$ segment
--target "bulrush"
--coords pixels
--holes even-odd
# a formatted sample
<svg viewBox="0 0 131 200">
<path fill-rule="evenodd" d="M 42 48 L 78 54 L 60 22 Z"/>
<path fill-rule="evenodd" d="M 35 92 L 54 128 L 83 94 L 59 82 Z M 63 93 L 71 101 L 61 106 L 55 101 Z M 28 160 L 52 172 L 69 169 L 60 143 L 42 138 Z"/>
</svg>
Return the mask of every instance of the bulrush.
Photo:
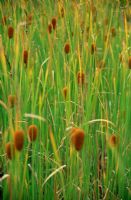
<svg viewBox="0 0 131 200">
<path fill-rule="evenodd" d="M 10 160 L 14 158 L 15 152 L 14 144 L 12 142 L 8 142 L 5 147 L 6 154 L 8 159 L 10 159 Z"/>
<path fill-rule="evenodd" d="M 83 85 L 85 81 L 85 76 L 84 72 L 80 71 L 79 73 L 78 71 L 77 77 L 77 81 L 79 85 Z"/>
<path fill-rule="evenodd" d="M 57 21 L 55 17 L 53 17 L 51 22 L 52 24 L 53 29 L 55 30 L 56 29 Z"/>
<path fill-rule="evenodd" d="M 63 95 L 65 99 L 67 98 L 68 88 L 65 86 L 63 89 Z"/>
<path fill-rule="evenodd" d="M 64 47 L 64 50 L 67 55 L 70 51 L 70 44 L 68 43 L 66 43 Z"/>
<path fill-rule="evenodd" d="M 51 35 L 52 31 L 52 25 L 50 23 L 48 26 L 48 31 Z"/>
<path fill-rule="evenodd" d="M 116 31 L 114 27 L 112 27 L 111 30 L 112 37 L 115 37 L 116 35 Z"/>
<path fill-rule="evenodd" d="M 17 130 L 16 132 L 15 130 L 14 137 L 14 142 L 15 148 L 19 151 L 21 151 L 23 149 L 24 143 L 24 134 L 23 130 Z"/>
<path fill-rule="evenodd" d="M 96 44 L 94 43 L 92 43 L 91 48 L 91 54 L 94 54 L 96 50 Z"/>
<path fill-rule="evenodd" d="M 27 65 L 28 61 L 28 52 L 29 51 L 25 50 L 23 52 L 23 60 L 26 65 Z"/>
<path fill-rule="evenodd" d="M 38 132 L 38 129 L 36 125 L 30 125 L 28 129 L 28 135 L 31 142 L 36 140 Z"/>
<path fill-rule="evenodd" d="M 131 57 L 130 55 L 128 62 L 129 69 L 131 69 Z"/>
<path fill-rule="evenodd" d="M 119 141 L 118 137 L 117 136 L 113 134 L 113 136 L 112 134 L 109 138 L 109 145 L 112 147 L 116 147 L 118 145 Z"/>
<path fill-rule="evenodd" d="M 9 26 L 8 29 L 8 35 L 9 39 L 13 38 L 14 32 L 14 28 L 11 26 Z"/>
<path fill-rule="evenodd" d="M 9 95 L 8 98 L 8 104 L 10 108 L 12 108 L 16 105 L 17 101 L 17 99 L 15 95 Z"/>
<path fill-rule="evenodd" d="M 85 135 L 84 131 L 82 129 L 78 128 L 72 128 L 71 133 L 71 141 L 77 151 L 80 151 L 82 149 L 84 141 Z"/>
<path fill-rule="evenodd" d="M 65 11 L 64 13 L 64 8 L 61 8 L 61 17 L 64 17 Z"/>
</svg>

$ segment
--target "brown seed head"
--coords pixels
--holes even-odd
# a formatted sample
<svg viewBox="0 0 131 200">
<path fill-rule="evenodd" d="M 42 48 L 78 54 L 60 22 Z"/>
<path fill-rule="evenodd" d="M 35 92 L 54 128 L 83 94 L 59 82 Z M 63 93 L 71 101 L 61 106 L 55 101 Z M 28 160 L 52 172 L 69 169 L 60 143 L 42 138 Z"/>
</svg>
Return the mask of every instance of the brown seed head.
<svg viewBox="0 0 131 200">
<path fill-rule="evenodd" d="M 130 55 L 128 62 L 129 69 L 131 69 L 131 57 Z"/>
<path fill-rule="evenodd" d="M 77 151 L 80 151 L 81 150 L 84 143 L 85 134 L 83 130 L 78 128 L 73 128 L 71 131 L 71 141 Z"/>
<path fill-rule="evenodd" d="M 64 47 L 64 50 L 67 55 L 70 51 L 70 44 L 68 43 L 66 43 Z"/>
<path fill-rule="evenodd" d="M 57 21 L 55 17 L 53 17 L 51 22 L 52 24 L 53 29 L 55 30 L 56 28 Z"/>
<path fill-rule="evenodd" d="M 15 130 L 14 137 L 14 142 L 15 148 L 19 151 L 21 151 L 23 149 L 24 143 L 24 134 L 23 130 L 17 130 L 16 132 Z"/>
<path fill-rule="evenodd" d="M 52 29 L 52 25 L 50 23 L 48 26 L 48 31 L 51 35 Z"/>
<path fill-rule="evenodd" d="M 78 71 L 77 77 L 77 81 L 79 85 L 84 85 L 85 79 L 85 73 L 81 71 L 79 73 Z"/>
<path fill-rule="evenodd" d="M 109 139 L 109 143 L 111 147 L 116 147 L 118 145 L 119 141 L 117 136 L 113 134 L 114 135 L 111 135 Z"/>
<path fill-rule="evenodd" d="M 96 46 L 94 42 L 91 46 L 91 54 L 94 54 L 96 50 Z"/>
<path fill-rule="evenodd" d="M 8 104 L 10 108 L 13 108 L 17 103 L 17 99 L 15 95 L 9 95 L 8 98 Z"/>
<path fill-rule="evenodd" d="M 114 27 L 112 27 L 111 30 L 112 37 L 115 37 L 116 35 L 116 31 Z"/>
<path fill-rule="evenodd" d="M 38 129 L 36 125 L 30 125 L 28 129 L 28 132 L 29 138 L 31 142 L 36 140 L 38 132 Z"/>
<path fill-rule="evenodd" d="M 14 158 L 15 152 L 15 148 L 13 143 L 12 142 L 8 142 L 6 145 L 5 149 L 8 160 L 9 158 L 10 160 Z"/>
<path fill-rule="evenodd" d="M 14 28 L 11 26 L 9 26 L 8 29 L 8 35 L 9 39 L 13 38 L 14 32 Z"/>
<path fill-rule="evenodd" d="M 65 11 L 64 13 L 64 8 L 61 8 L 61 17 L 64 17 Z"/>
<path fill-rule="evenodd" d="M 23 52 L 23 60 L 26 65 L 27 65 L 28 61 L 28 52 L 29 51 L 25 50 Z"/>
<path fill-rule="evenodd" d="M 68 89 L 69 88 L 65 87 L 63 89 L 63 93 L 65 100 L 67 97 L 67 95 Z"/>
</svg>

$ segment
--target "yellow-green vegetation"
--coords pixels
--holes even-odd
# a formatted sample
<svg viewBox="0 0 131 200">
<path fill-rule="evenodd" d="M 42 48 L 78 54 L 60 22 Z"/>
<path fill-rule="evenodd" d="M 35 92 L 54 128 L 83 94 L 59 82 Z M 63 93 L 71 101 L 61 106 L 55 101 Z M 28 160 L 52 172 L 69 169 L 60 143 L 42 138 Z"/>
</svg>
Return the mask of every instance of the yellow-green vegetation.
<svg viewBox="0 0 131 200">
<path fill-rule="evenodd" d="M 131 199 L 131 97 L 131 1 L 105 0 L 20 0 L 8 0 L 6 1 L 0 1 L 0 199 L 7 200 L 89 200 L 127 200 Z"/>
</svg>

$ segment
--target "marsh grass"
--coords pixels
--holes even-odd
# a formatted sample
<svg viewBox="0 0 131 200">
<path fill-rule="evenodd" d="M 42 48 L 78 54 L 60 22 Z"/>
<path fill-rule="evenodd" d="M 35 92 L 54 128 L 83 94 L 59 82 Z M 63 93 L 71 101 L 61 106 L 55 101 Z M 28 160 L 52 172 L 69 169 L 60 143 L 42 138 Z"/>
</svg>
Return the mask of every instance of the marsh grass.
<svg viewBox="0 0 131 200">
<path fill-rule="evenodd" d="M 21 0 L 19 1 L 7 1 L 0 4 L 0 92 L 0 174 L 2 174 L 0 178 L 1 199 L 29 199 L 34 200 L 38 199 L 55 200 L 91 199 L 127 200 L 131 198 L 131 144 L 130 140 L 131 120 L 131 72 L 130 68 L 131 44 L 131 24 L 129 18 L 129 3 L 123 6 L 120 3 L 126 2 L 105 0 L 83 1 L 57 1 L 51 0 L 47 1 L 41 0 L 37 2 L 32 0 L 26 1 Z M 14 134 L 15 130 L 24 130 L 24 145 L 22 145 L 22 151 L 16 151 L 13 159 L 7 159 L 6 144 L 14 139 Z M 84 133 L 84 141 L 82 138 L 82 146 L 81 151 L 77 151 L 72 145 L 70 136 L 70 132 L 73 127 L 77 127 L 82 129 Z M 38 128 L 38 133 L 34 142 L 29 142 L 28 127 L 32 124 Z M 9 99 L 9 95 L 15 95 L 17 98 L 17 103 Z M 116 145 L 115 139 L 109 139 L 112 135 L 119 138 L 119 145 Z M 13 27 L 13 31 L 8 29 L 9 26 Z M 13 106 L 9 106 L 10 102 Z"/>
</svg>

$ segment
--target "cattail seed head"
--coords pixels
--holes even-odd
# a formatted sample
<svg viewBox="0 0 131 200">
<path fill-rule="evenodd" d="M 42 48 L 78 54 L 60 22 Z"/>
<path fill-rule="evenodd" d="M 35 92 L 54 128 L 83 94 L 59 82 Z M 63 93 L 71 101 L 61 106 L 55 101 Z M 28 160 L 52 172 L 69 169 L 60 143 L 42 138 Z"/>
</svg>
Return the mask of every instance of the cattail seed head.
<svg viewBox="0 0 131 200">
<path fill-rule="evenodd" d="M 109 138 L 109 145 L 112 147 L 116 147 L 118 145 L 119 141 L 118 137 L 117 136 L 113 134 L 113 136 L 112 134 Z"/>
<path fill-rule="evenodd" d="M 14 32 L 14 28 L 11 26 L 9 26 L 8 29 L 8 35 L 9 39 L 13 38 Z"/>
<path fill-rule="evenodd" d="M 28 52 L 29 51 L 25 50 L 23 52 L 23 60 L 26 65 L 27 65 L 28 61 Z"/>
<path fill-rule="evenodd" d="M 52 29 L 52 25 L 50 23 L 48 26 L 48 31 L 51 35 Z"/>
<path fill-rule="evenodd" d="M 55 17 L 53 17 L 51 22 L 52 24 L 53 29 L 55 30 L 56 29 L 57 21 Z"/>
<path fill-rule="evenodd" d="M 5 149 L 6 153 L 8 159 L 12 160 L 14 158 L 15 152 L 15 148 L 13 143 L 12 142 L 8 142 L 6 145 Z"/>
<path fill-rule="evenodd" d="M 77 77 L 77 81 L 79 85 L 84 85 L 85 79 L 85 73 L 81 71 L 79 73 L 78 71 Z"/>
<path fill-rule="evenodd" d="M 69 88 L 65 87 L 63 89 L 63 95 L 66 100 L 67 97 L 68 89 Z"/>
<path fill-rule="evenodd" d="M 96 50 L 96 44 L 94 42 L 91 46 L 91 54 L 94 54 Z"/>
<path fill-rule="evenodd" d="M 31 142 L 36 140 L 38 132 L 38 129 L 36 125 L 30 125 L 28 129 L 28 135 Z"/>
<path fill-rule="evenodd" d="M 64 50 L 67 55 L 70 51 L 70 44 L 68 43 L 66 43 L 64 47 Z"/>
<path fill-rule="evenodd" d="M 131 69 L 131 57 L 130 55 L 128 62 L 129 69 Z"/>
<path fill-rule="evenodd" d="M 65 11 L 64 13 L 64 8 L 61 8 L 61 17 L 64 17 Z"/>
<path fill-rule="evenodd" d="M 15 95 L 9 95 L 8 98 L 8 104 L 10 108 L 13 108 L 17 103 L 17 99 Z"/>
<path fill-rule="evenodd" d="M 73 128 L 71 131 L 71 141 L 76 150 L 79 151 L 82 149 L 84 142 L 85 134 L 83 130 L 78 128 Z"/>
<path fill-rule="evenodd" d="M 14 142 L 15 148 L 19 151 L 21 151 L 23 149 L 24 143 L 24 134 L 23 130 L 17 130 L 16 132 L 15 130 L 14 137 Z"/>
<path fill-rule="evenodd" d="M 115 37 L 116 35 L 116 31 L 114 27 L 112 27 L 111 30 L 112 37 Z"/>
</svg>

